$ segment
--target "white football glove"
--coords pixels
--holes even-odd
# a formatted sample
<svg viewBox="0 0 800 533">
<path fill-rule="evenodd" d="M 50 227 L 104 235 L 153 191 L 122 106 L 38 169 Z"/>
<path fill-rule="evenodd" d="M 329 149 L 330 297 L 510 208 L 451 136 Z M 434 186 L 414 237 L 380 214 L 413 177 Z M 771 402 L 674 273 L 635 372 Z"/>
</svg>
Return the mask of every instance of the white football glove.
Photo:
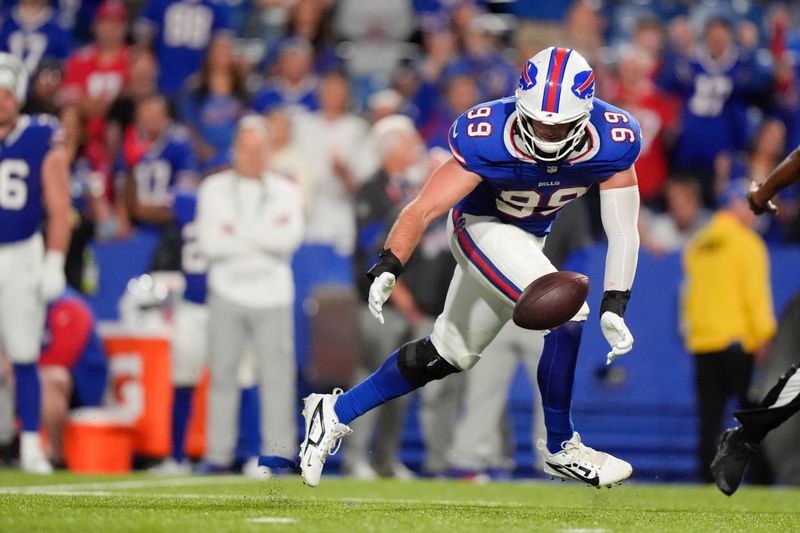
<svg viewBox="0 0 800 533">
<path fill-rule="evenodd" d="M 384 324 L 384 318 L 382 314 L 382 306 L 388 299 L 395 285 L 396 279 L 395 275 L 389 272 L 384 272 L 374 279 L 369 290 L 368 301 L 369 310 L 374 317 L 382 324 Z"/>
<path fill-rule="evenodd" d="M 611 351 L 607 355 L 607 365 L 611 363 L 615 358 L 631 351 L 634 343 L 634 338 L 625 323 L 622 317 L 610 311 L 605 311 L 601 317 L 600 323 L 603 334 L 611 347 Z"/>
<path fill-rule="evenodd" d="M 64 290 L 66 285 L 66 280 L 64 267 L 65 263 L 65 257 L 63 253 L 55 250 L 48 250 L 45 255 L 43 265 L 40 289 L 40 294 L 43 301 L 50 302 L 60 297 Z"/>
</svg>

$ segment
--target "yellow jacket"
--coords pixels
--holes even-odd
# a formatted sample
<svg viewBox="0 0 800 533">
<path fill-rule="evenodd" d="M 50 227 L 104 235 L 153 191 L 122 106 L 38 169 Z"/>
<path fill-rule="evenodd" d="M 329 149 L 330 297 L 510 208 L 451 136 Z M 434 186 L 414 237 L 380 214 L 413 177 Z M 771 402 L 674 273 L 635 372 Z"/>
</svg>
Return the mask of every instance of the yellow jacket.
<svg viewBox="0 0 800 533">
<path fill-rule="evenodd" d="M 722 350 L 739 341 L 745 351 L 751 353 L 766 341 L 774 334 L 776 327 L 772 304 L 768 254 L 765 246 L 759 235 L 743 225 L 728 212 L 722 211 L 714 216 L 707 226 L 690 241 L 684 255 L 686 282 L 684 297 L 684 324 L 686 328 L 686 343 L 690 352 L 699 353 Z"/>
</svg>

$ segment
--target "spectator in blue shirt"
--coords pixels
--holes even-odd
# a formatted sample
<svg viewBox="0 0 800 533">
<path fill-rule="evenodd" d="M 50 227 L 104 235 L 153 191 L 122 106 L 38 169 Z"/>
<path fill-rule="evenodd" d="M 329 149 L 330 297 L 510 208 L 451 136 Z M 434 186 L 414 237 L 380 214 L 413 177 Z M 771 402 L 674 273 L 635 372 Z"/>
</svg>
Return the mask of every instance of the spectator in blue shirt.
<svg viewBox="0 0 800 533">
<path fill-rule="evenodd" d="M 513 93 L 518 79 L 517 72 L 513 65 L 502 55 L 499 37 L 506 28 L 501 19 L 493 15 L 484 14 L 474 17 L 470 23 L 464 36 L 464 54 L 456 59 L 446 67 L 444 73 L 445 79 L 457 74 L 468 73 L 473 75 L 478 82 L 479 90 L 479 99 L 473 103 L 501 98 Z"/>
<path fill-rule="evenodd" d="M 53 60 L 63 63 L 73 50 L 73 41 L 71 35 L 58 24 L 57 14 L 50 6 L 48 0 L 21 0 L 18 4 L 9 10 L 0 28 L 0 51 L 9 52 L 17 57 L 23 62 L 29 73 L 34 73 L 43 59 Z"/>
<path fill-rule="evenodd" d="M 758 94 L 770 88 L 771 82 L 771 72 L 767 66 L 756 62 L 754 58 L 742 53 L 734 41 L 733 28 L 727 19 L 718 16 L 707 23 L 704 35 L 704 43 L 696 48 L 689 56 L 677 56 L 664 66 L 657 82 L 666 90 L 676 94 L 683 99 L 681 118 L 682 129 L 678 137 L 673 162 L 676 170 L 692 172 L 701 179 L 706 202 L 713 204 L 713 192 L 714 162 L 720 154 L 743 149 L 750 140 L 751 130 L 747 115 L 748 106 Z"/>
<path fill-rule="evenodd" d="M 201 66 L 206 50 L 217 33 L 228 29 L 227 7 L 223 3 L 209 0 L 150 0 L 145 6 L 136 25 L 136 35 L 139 42 L 153 47 L 160 66 L 158 85 L 160 91 L 170 98 L 174 97 L 183 87 L 188 77 L 197 71 Z"/>
<path fill-rule="evenodd" d="M 190 80 L 188 92 L 180 102 L 180 118 L 191 128 L 194 147 L 202 165 L 214 160 L 231 146 L 237 122 L 244 114 L 247 108 L 248 97 L 245 78 L 236 66 L 231 40 L 221 35 L 213 41 L 200 71 Z"/>
<path fill-rule="evenodd" d="M 276 106 L 285 107 L 301 107 L 308 111 L 314 111 L 318 109 L 316 94 L 318 84 L 318 80 L 312 71 L 313 61 L 313 50 L 310 43 L 306 40 L 301 38 L 295 38 L 284 41 L 276 63 L 276 72 L 274 76 L 268 78 L 264 86 L 253 96 L 252 107 L 257 113 L 263 113 Z"/>
</svg>

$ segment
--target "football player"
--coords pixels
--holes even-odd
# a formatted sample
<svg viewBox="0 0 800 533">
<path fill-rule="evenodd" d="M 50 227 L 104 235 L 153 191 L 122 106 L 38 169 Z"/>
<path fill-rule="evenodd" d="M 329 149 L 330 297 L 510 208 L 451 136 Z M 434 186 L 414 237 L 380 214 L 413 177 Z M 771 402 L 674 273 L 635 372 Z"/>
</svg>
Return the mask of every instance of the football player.
<svg viewBox="0 0 800 533">
<path fill-rule="evenodd" d="M 639 241 L 637 226 L 639 196 L 634 166 L 641 147 L 639 124 L 630 114 L 594 97 L 595 74 L 584 58 L 575 50 L 551 47 L 530 58 L 523 70 L 515 96 L 480 104 L 460 116 L 451 127 L 449 139 L 453 158 L 436 170 L 418 195 L 398 216 L 377 263 L 370 270 L 369 309 L 382 322 L 382 308 L 428 223 L 449 210 L 450 245 L 457 262 L 444 308 L 430 336 L 408 343 L 389 356 L 380 369 L 346 393 L 312 394 L 305 401 L 306 436 L 300 451 L 302 476 L 307 485 L 317 486 L 326 459 L 339 439 L 351 431 L 347 424 L 370 409 L 448 375 L 472 368 L 480 359 L 484 349 L 509 320 L 522 290 L 537 278 L 556 270 L 542 252 L 544 241 L 560 209 L 598 183 L 600 189 L 602 220 L 609 241 L 600 322 L 602 332 L 611 346 L 607 362 L 632 350 L 633 338 L 623 319 L 637 265 Z M 583 325 L 590 311 L 585 303 L 575 318 L 547 334 L 537 371 L 548 441 L 539 443 L 544 455 L 544 471 L 552 476 L 581 481 L 592 486 L 612 486 L 630 477 L 633 468 L 627 462 L 585 446 L 573 426 L 570 410 L 575 367 Z"/>
<path fill-rule="evenodd" d="M 0 151 L 0 352 L 6 352 L 13 363 L 16 385 L 16 404 L 22 424 L 21 447 L 21 468 L 26 471 L 46 474 L 53 470 L 44 453 L 39 436 L 41 395 L 37 361 L 40 355 L 46 305 L 62 293 L 65 286 L 64 261 L 70 233 L 69 171 L 67 157 L 59 141 L 60 127 L 53 117 L 20 115 L 20 109 L 26 97 L 28 78 L 24 65 L 14 56 L 0 52 L 0 136 L 2 147 Z M 39 228 L 46 212 L 48 218 L 45 226 L 46 248 Z"/>
<path fill-rule="evenodd" d="M 731 495 L 738 489 L 748 463 L 759 444 L 769 432 L 782 424 L 800 410 L 800 367 L 793 365 L 779 380 L 757 407 L 736 412 L 735 416 L 741 422 L 740 426 L 726 430 L 721 437 L 711 468 L 716 484 L 723 493 Z M 768 212 L 777 213 L 777 206 L 772 202 L 772 198 L 784 189 L 800 180 L 800 146 L 789 154 L 771 173 L 763 184 L 753 184 L 748 196 L 748 201 L 753 212 L 758 215 Z"/>
</svg>

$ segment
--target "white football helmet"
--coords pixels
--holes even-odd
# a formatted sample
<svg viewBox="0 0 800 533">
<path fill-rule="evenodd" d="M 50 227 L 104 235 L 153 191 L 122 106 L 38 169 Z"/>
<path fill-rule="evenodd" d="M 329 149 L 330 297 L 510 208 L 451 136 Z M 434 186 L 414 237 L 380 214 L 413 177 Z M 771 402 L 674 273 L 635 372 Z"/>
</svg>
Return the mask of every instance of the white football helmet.
<svg viewBox="0 0 800 533">
<path fill-rule="evenodd" d="M 532 156 L 541 161 L 558 161 L 564 158 L 582 142 L 593 105 L 595 78 L 593 71 L 583 56 L 573 49 L 550 47 L 530 58 L 522 72 L 516 92 L 516 101 L 518 128 L 521 139 Z M 560 126 L 564 126 L 564 132 L 557 138 L 541 138 L 542 126 Z"/>
<path fill-rule="evenodd" d="M 17 57 L 7 53 L 0 53 L 0 87 L 7 88 L 15 95 L 17 102 L 20 107 L 25 103 L 28 87 L 28 74 L 24 65 Z"/>
</svg>

